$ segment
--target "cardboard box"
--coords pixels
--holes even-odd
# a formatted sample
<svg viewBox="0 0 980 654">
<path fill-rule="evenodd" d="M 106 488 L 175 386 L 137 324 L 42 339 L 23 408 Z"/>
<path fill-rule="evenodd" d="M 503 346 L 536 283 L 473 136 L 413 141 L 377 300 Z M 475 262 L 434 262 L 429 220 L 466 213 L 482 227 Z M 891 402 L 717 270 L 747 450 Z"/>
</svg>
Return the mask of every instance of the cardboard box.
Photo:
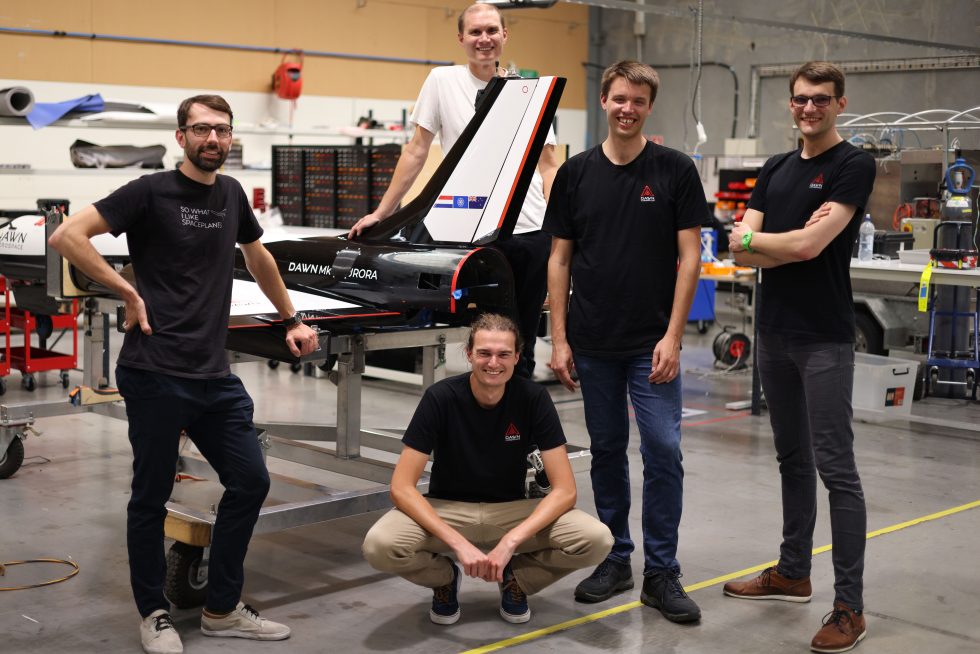
<svg viewBox="0 0 980 654">
<path fill-rule="evenodd" d="M 917 376 L 919 363 L 915 361 L 868 354 L 855 353 L 855 368 L 852 404 L 856 415 L 883 418 L 908 416 L 911 411 L 915 381 Z"/>
</svg>

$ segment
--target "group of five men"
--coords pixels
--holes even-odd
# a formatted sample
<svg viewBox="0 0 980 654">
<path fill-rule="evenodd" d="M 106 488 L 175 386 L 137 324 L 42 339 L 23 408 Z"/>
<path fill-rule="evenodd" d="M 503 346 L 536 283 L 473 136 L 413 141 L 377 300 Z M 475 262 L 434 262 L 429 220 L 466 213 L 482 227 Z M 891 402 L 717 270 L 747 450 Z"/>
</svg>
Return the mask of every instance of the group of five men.
<svg viewBox="0 0 980 654">
<path fill-rule="evenodd" d="M 513 318 L 488 314 L 475 320 L 465 351 L 472 370 L 428 388 L 407 428 L 390 487 L 394 507 L 367 533 L 362 550 L 370 565 L 434 590 L 429 618 L 439 625 L 459 620 L 458 592 L 464 575 L 501 585 L 500 615 L 513 624 L 531 619 L 527 598 L 574 570 L 595 567 L 574 591 L 577 601 L 600 602 L 632 587 L 628 397 L 638 425 L 642 466 L 643 602 L 674 622 L 697 622 L 702 612 L 681 586 L 677 551 L 683 489 L 680 358 L 682 338 L 699 273 L 701 225 L 708 211 L 699 175 L 689 156 L 648 141 L 642 131 L 656 98 L 660 80 L 648 65 L 624 60 L 606 69 L 599 92 L 609 131 L 603 143 L 557 166 L 551 133 L 513 238 L 499 244 L 514 268 L 519 309 Z M 269 640 L 287 639 L 290 628 L 266 619 L 241 599 L 244 554 L 270 482 L 253 429 L 251 399 L 229 368 L 223 349 L 235 245 L 239 243 L 250 271 L 283 319 L 288 347 L 299 357 L 317 348 L 317 334 L 298 319 L 240 185 L 216 172 L 230 151 L 232 110 L 219 96 L 194 96 L 180 106 L 176 139 L 186 155 L 178 170 L 140 178 L 73 216 L 55 232 L 50 243 L 83 271 L 117 293 L 126 303 L 126 336 L 115 373 L 128 413 L 134 472 L 127 527 L 131 581 L 141 619 L 141 643 L 150 654 L 183 651 L 164 594 L 163 523 L 182 429 L 214 466 L 225 489 L 213 531 L 207 599 L 201 622 L 203 634 Z M 853 316 L 847 267 L 858 222 L 874 181 L 873 161 L 840 139 L 834 121 L 846 104 L 841 71 L 824 61 L 803 65 L 790 80 L 790 107 L 803 147 L 770 160 L 761 173 L 746 216 L 730 235 L 730 248 L 738 262 L 766 269 L 760 313 L 760 364 L 782 477 L 784 525 L 779 563 L 751 581 L 726 583 L 723 593 L 736 598 L 810 601 L 809 571 L 816 506 L 816 472 L 830 491 L 835 587 L 834 608 L 810 645 L 817 652 L 846 652 L 865 636 L 862 587 L 865 521 L 863 493 L 854 462 L 850 399 L 853 370 Z M 449 149 L 474 112 L 475 94 L 493 78 L 508 31 L 495 7 L 475 4 L 460 15 L 457 34 L 469 63 L 434 70 L 425 82 L 412 118 L 416 128 L 380 206 L 350 229 L 350 239 L 390 215 L 418 176 L 436 133 Z M 550 366 L 564 387 L 582 390 L 592 458 L 591 477 L 597 518 L 575 508 L 576 488 L 558 415 L 547 390 L 531 382 L 534 339 L 546 281 L 550 299 L 553 349 Z M 127 233 L 136 279 L 135 288 L 98 257 L 88 239 L 104 232 Z M 527 452 L 538 448 L 552 489 L 542 500 L 526 498 Z M 430 455 L 434 461 L 427 497 L 416 488 Z M 187 206 L 210 220 L 179 220 Z"/>
</svg>

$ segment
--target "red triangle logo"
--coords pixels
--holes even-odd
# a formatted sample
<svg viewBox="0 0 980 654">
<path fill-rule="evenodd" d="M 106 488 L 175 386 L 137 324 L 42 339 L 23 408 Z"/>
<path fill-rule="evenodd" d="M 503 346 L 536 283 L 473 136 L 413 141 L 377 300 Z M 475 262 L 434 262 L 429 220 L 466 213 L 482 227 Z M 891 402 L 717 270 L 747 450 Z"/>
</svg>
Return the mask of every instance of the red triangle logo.
<svg viewBox="0 0 980 654">
<path fill-rule="evenodd" d="M 645 185 L 642 192 L 640 197 L 653 197 L 654 194 L 648 185 Z"/>
<path fill-rule="evenodd" d="M 510 440 L 516 438 L 520 438 L 521 434 L 512 421 L 506 430 L 504 435 L 506 440 Z"/>
<path fill-rule="evenodd" d="M 822 185 L 824 182 L 824 177 L 822 173 L 819 173 L 817 177 L 813 179 L 812 184 L 818 184 Z"/>
</svg>

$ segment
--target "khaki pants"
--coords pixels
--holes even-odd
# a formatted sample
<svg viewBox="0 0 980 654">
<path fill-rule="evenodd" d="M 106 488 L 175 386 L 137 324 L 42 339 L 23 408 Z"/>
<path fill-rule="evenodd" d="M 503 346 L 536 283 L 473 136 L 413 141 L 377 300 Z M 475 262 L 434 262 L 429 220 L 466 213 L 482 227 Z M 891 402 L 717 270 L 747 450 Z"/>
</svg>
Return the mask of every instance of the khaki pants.
<svg viewBox="0 0 980 654">
<path fill-rule="evenodd" d="M 519 546 L 511 562 L 513 572 L 522 590 L 529 595 L 536 593 L 575 570 L 594 566 L 604 560 L 612 546 L 613 540 L 608 528 L 595 518 L 577 509 L 572 509 Z M 400 510 L 393 509 L 382 517 L 369 531 L 362 547 L 365 558 L 375 569 L 396 574 L 416 584 L 431 588 L 447 585 L 452 581 L 451 561 L 446 555 L 452 551 L 444 542 L 431 535 Z M 495 503 L 477 503 L 427 499 L 441 518 L 476 546 L 487 551 L 493 548 L 506 533 L 529 516 L 540 499 Z"/>
</svg>

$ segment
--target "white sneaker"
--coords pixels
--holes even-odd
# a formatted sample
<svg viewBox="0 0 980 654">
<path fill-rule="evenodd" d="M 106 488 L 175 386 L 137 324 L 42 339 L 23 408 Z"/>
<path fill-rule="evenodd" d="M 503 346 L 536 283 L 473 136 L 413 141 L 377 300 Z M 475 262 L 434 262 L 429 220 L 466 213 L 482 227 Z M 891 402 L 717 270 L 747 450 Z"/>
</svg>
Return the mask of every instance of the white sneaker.
<svg viewBox="0 0 980 654">
<path fill-rule="evenodd" d="M 171 615 L 166 610 L 158 609 L 142 620 L 140 626 L 140 632 L 142 647 L 147 654 L 182 654 L 183 648 L 179 635 L 175 629 Z"/>
<path fill-rule="evenodd" d="M 239 602 L 235 610 L 222 618 L 212 618 L 202 614 L 201 625 L 201 630 L 204 635 L 216 637 L 234 637 L 258 640 L 282 640 L 288 638 L 291 632 L 289 627 L 266 619 L 260 618 L 258 612 L 250 606 Z"/>
</svg>

